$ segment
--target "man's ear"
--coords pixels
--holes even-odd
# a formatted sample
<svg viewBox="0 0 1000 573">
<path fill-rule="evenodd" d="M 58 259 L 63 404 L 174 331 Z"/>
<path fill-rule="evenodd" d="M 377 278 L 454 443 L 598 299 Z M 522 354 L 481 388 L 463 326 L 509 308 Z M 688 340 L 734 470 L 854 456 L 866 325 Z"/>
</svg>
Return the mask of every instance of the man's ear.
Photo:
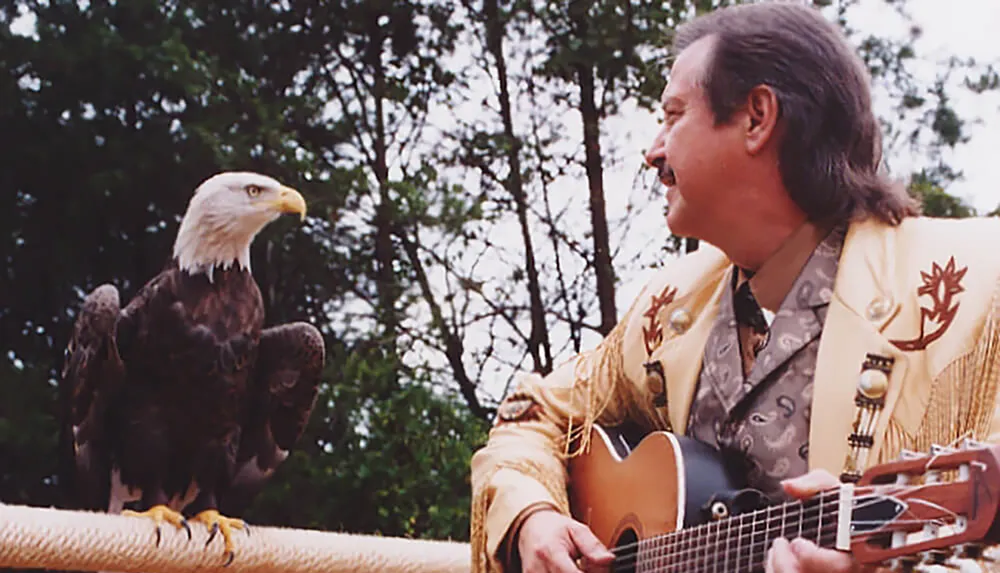
<svg viewBox="0 0 1000 573">
<path fill-rule="evenodd" d="M 746 111 L 748 120 L 745 138 L 747 150 L 750 154 L 757 154 L 766 147 L 776 134 L 780 110 L 779 102 L 776 94 L 771 87 L 764 85 L 758 85 L 751 89 L 747 96 Z"/>
</svg>

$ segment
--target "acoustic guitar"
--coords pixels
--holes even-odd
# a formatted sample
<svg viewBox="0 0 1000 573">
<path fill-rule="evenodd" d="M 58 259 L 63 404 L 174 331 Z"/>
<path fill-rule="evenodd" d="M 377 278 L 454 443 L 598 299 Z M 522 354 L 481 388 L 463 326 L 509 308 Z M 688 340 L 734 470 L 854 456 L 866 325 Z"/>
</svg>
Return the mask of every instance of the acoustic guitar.
<svg viewBox="0 0 1000 573">
<path fill-rule="evenodd" d="M 861 564 L 874 564 L 902 571 L 919 571 L 935 564 L 954 565 L 956 559 L 984 559 L 983 548 L 1000 541 L 1000 527 L 996 521 L 1000 491 L 1000 447 L 966 440 L 959 448 L 937 447 L 927 454 L 904 452 L 902 459 L 868 469 L 857 483 L 846 483 L 806 500 L 771 503 L 761 493 L 743 487 L 718 451 L 694 439 L 665 432 L 652 432 L 637 441 L 614 429 L 593 426 L 589 450 L 572 459 L 569 468 L 569 493 L 573 517 L 586 524 L 617 556 L 611 569 L 616 572 L 653 572 L 718 573 L 763 571 L 766 555 L 774 539 L 804 537 L 821 547 L 849 551 Z"/>
</svg>

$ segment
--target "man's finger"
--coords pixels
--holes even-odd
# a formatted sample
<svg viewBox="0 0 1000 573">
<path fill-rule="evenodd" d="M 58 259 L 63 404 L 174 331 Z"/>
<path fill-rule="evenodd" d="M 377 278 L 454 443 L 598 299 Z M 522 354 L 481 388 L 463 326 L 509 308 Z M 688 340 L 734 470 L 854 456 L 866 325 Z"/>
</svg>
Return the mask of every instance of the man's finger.
<svg viewBox="0 0 1000 573">
<path fill-rule="evenodd" d="M 801 476 L 783 481 L 781 484 L 787 494 L 797 498 L 807 497 L 822 491 L 833 488 L 838 486 L 840 482 L 831 474 L 823 470 L 813 470 Z"/>
<path fill-rule="evenodd" d="M 831 573 L 848 573 L 854 569 L 854 564 L 850 555 L 838 551 L 822 549 L 811 542 L 798 537 L 791 542 L 790 549 L 797 559 L 803 571 L 827 571 Z"/>
<path fill-rule="evenodd" d="M 614 554 L 606 548 L 588 528 L 581 524 L 580 526 L 570 528 L 570 536 L 572 541 L 580 552 L 584 560 L 589 564 L 602 565 L 606 565 L 610 563 L 614 560 Z"/>
<path fill-rule="evenodd" d="M 548 562 L 547 571 L 553 573 L 580 573 L 581 569 L 575 563 L 568 553 L 561 551 L 552 554 Z"/>
<path fill-rule="evenodd" d="M 793 553 L 787 540 L 783 538 L 776 538 L 768 552 L 766 563 L 766 573 L 797 573 L 802 570 L 794 553 Z"/>
</svg>

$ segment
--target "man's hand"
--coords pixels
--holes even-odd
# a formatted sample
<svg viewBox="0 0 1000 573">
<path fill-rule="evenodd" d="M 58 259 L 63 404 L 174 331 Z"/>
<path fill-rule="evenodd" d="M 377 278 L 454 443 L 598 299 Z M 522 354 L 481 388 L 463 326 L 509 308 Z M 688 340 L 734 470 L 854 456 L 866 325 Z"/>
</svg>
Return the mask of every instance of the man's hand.
<svg viewBox="0 0 1000 573">
<path fill-rule="evenodd" d="M 517 540 L 523 573 L 576 573 L 582 570 L 576 565 L 576 560 L 582 558 L 582 564 L 586 570 L 597 570 L 610 564 L 615 556 L 594 535 L 587 526 L 554 510 L 548 509 L 535 512 L 526 519 L 520 529 Z"/>
<path fill-rule="evenodd" d="M 816 572 L 839 573 L 858 573 L 864 570 L 854 562 L 850 555 L 835 550 L 823 549 L 803 538 L 796 538 L 790 542 L 782 537 L 773 542 L 766 559 L 766 573 L 805 573 Z M 784 481 L 782 485 L 786 493 L 796 498 L 802 499 L 839 485 L 835 477 L 823 470 L 814 470 L 800 477 Z"/>
</svg>

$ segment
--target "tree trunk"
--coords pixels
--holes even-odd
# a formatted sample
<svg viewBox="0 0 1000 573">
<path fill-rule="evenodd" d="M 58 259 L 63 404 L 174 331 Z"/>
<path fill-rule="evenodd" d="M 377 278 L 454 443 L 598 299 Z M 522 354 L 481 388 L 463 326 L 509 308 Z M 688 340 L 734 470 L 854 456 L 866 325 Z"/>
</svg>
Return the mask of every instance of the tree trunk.
<svg viewBox="0 0 1000 573">
<path fill-rule="evenodd" d="M 473 415 L 486 421 L 490 421 L 495 413 L 495 408 L 486 407 L 479 400 L 476 394 L 477 384 L 470 376 L 463 360 L 465 350 L 463 338 L 447 325 L 440 305 L 435 296 L 425 269 L 420 260 L 416 233 L 412 241 L 404 230 L 400 230 L 398 237 L 412 265 L 417 283 L 431 311 L 432 322 L 431 327 L 436 330 L 444 346 L 443 351 L 452 371 L 461 393 Z"/>
<path fill-rule="evenodd" d="M 609 234 L 603 190 L 603 173 L 600 143 L 600 116 L 596 105 L 594 69 L 591 65 L 580 58 L 574 66 L 580 90 L 579 110 L 582 118 L 585 153 L 585 169 L 589 186 L 589 201 L 592 227 L 594 266 L 601 319 L 599 331 L 606 336 L 614 327 L 617 321 L 615 297 L 614 271 L 611 258 Z M 576 37 L 585 41 L 587 37 L 587 8 L 590 2 L 574 2 L 570 10 L 576 29 Z"/>
<path fill-rule="evenodd" d="M 503 51 L 504 25 L 500 18 L 497 0 L 484 0 L 487 46 L 496 63 L 500 92 L 499 96 L 509 170 L 509 175 L 504 183 L 514 200 L 524 248 L 524 263 L 528 284 L 530 307 L 531 329 L 527 348 L 532 358 L 534 371 L 547 375 L 552 369 L 551 348 L 548 335 L 532 238 L 529 228 L 527 198 L 524 188 L 520 158 L 521 142 L 514 133 L 506 61 Z"/>
<path fill-rule="evenodd" d="M 368 62 L 374 78 L 373 90 L 375 130 L 373 134 L 374 160 L 372 167 L 378 187 L 378 196 L 374 220 L 375 232 L 374 247 L 378 301 L 377 318 L 384 329 L 382 343 L 388 360 L 397 359 L 397 341 L 400 325 L 396 306 L 399 295 L 394 268 L 393 223 L 393 208 L 389 185 L 384 107 L 386 92 L 385 72 L 381 57 L 386 38 L 379 23 L 379 12 L 375 11 L 370 21 L 371 33 L 371 47 L 368 54 Z"/>
</svg>

